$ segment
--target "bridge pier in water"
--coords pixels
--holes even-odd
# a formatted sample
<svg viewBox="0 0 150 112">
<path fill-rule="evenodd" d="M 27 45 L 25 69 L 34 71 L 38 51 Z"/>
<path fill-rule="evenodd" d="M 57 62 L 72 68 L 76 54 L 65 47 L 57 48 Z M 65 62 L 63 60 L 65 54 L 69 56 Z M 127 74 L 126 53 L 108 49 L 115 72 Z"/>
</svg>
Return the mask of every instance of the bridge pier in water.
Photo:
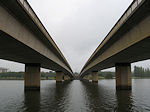
<svg viewBox="0 0 150 112">
<path fill-rule="evenodd" d="M 92 71 L 92 82 L 94 83 L 98 83 L 98 73 L 97 75 L 98 71 Z"/>
<path fill-rule="evenodd" d="M 23 89 L 28 90 L 40 90 L 40 83 L 41 77 L 40 68 L 40 64 L 34 63 L 30 64 L 25 64 L 25 76 L 24 81 L 25 79 L 24 84 L 25 82 L 25 88 Z"/>
<path fill-rule="evenodd" d="M 115 66 L 116 71 L 115 76 L 116 74 L 116 90 L 131 90 L 132 86 L 132 79 L 130 78 L 132 78 L 131 74 L 132 76 L 131 69 L 131 64 L 129 63 L 117 63 Z"/>
<path fill-rule="evenodd" d="M 56 83 L 61 83 L 63 79 L 63 72 L 59 71 L 56 71 Z"/>
</svg>

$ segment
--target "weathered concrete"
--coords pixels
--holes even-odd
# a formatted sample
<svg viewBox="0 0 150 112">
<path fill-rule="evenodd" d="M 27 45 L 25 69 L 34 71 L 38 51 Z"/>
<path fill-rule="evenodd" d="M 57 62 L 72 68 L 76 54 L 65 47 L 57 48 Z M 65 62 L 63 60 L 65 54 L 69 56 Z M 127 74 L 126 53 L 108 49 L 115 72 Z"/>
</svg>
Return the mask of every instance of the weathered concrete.
<svg viewBox="0 0 150 112">
<path fill-rule="evenodd" d="M 94 83 L 98 83 L 98 76 L 97 71 L 93 71 L 92 74 L 92 82 Z"/>
<path fill-rule="evenodd" d="M 131 65 L 128 63 L 120 63 L 115 65 L 116 73 L 116 89 L 119 90 L 131 90 L 132 81 L 131 78 L 131 73 L 132 75 L 131 70 Z"/>
<path fill-rule="evenodd" d="M 40 68 L 40 64 L 25 64 L 25 82 L 24 80 L 25 84 L 25 90 L 40 90 L 40 81 L 41 77 Z"/>
<path fill-rule="evenodd" d="M 57 71 L 56 74 L 56 82 L 58 83 L 63 81 L 63 72 L 59 71 Z"/>
</svg>

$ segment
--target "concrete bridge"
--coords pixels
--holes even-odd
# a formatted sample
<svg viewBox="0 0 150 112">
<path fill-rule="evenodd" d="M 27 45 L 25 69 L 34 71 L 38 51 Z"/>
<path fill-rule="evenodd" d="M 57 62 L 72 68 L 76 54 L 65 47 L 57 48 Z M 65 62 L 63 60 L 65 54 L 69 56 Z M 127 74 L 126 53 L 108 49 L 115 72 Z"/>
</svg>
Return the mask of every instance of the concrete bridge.
<svg viewBox="0 0 150 112">
<path fill-rule="evenodd" d="M 118 21 L 112 29 L 101 43 L 94 52 L 88 60 L 81 71 L 80 76 L 80 78 L 88 79 L 88 75 L 92 73 L 93 81 L 94 82 L 98 82 L 98 78 L 97 73 L 100 70 L 107 69 L 105 68 L 115 67 L 116 71 L 116 89 L 131 89 L 132 82 L 131 81 L 131 63 L 148 59 L 150 59 L 150 1 L 148 0 L 134 0 L 133 2 Z"/>
<path fill-rule="evenodd" d="M 40 67 L 56 71 L 56 81 L 62 81 L 62 77 L 64 76 L 66 80 L 73 78 L 73 73 L 70 66 L 65 58 L 51 37 L 39 19 L 30 6 L 26 0 L 0 0 L 0 59 L 3 59 L 17 62 L 26 64 L 25 65 L 25 89 L 40 89 Z"/>
</svg>

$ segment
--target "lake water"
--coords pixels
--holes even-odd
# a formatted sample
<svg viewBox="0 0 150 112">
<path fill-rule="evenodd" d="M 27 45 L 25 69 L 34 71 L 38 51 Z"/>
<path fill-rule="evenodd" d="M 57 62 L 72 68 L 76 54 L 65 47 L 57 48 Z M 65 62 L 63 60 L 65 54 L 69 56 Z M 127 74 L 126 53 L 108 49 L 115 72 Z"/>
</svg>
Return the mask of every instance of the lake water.
<svg viewBox="0 0 150 112">
<path fill-rule="evenodd" d="M 0 81 L 0 112 L 116 112 L 150 112 L 150 79 L 133 79 L 132 84 L 132 91 L 117 91 L 116 93 L 115 84 L 115 80 L 99 80 L 99 84 L 94 84 L 85 82 L 77 81 L 77 80 L 60 84 L 56 84 L 56 82 L 52 80 L 41 81 L 41 90 L 39 91 L 32 91 L 24 92 L 24 81 Z"/>
</svg>

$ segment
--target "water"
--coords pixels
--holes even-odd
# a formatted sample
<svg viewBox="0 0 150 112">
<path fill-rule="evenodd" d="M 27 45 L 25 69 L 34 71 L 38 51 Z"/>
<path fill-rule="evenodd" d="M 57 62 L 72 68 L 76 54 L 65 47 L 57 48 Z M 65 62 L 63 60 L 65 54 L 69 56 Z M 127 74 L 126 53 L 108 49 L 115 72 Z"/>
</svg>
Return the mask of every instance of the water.
<svg viewBox="0 0 150 112">
<path fill-rule="evenodd" d="M 132 87 L 133 85 L 132 91 L 117 91 L 116 93 L 115 86 L 115 80 L 100 80 L 98 84 L 86 83 L 87 82 L 74 81 L 66 83 L 60 84 L 56 84 L 55 81 L 51 81 L 49 80 L 45 81 L 41 81 L 41 91 L 32 91 L 24 92 L 24 81 L 0 81 L 0 112 L 116 112 L 149 112 L 150 110 L 150 79 L 134 79 L 133 82 Z"/>
</svg>

